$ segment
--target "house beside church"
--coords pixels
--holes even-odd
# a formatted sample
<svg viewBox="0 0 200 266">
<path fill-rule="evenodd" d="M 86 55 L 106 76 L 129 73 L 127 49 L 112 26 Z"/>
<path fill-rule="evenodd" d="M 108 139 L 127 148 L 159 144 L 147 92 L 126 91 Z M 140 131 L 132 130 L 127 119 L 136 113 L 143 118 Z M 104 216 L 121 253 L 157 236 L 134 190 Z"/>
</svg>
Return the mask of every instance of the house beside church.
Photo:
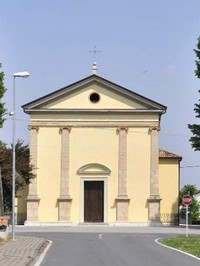
<svg viewBox="0 0 200 266">
<path fill-rule="evenodd" d="M 173 217 L 177 215 L 178 211 L 179 179 L 179 164 L 182 157 L 159 148 L 159 136 L 161 117 L 167 111 L 165 106 L 118 85 L 97 75 L 94 74 L 33 101 L 23 106 L 24 112 L 30 115 L 29 129 L 30 133 L 30 146 L 31 162 L 35 167 L 34 171 L 35 177 L 29 186 L 27 194 L 19 198 L 18 211 L 27 213 L 26 225 L 55 224 L 77 225 L 83 223 L 106 223 L 112 225 L 130 224 L 135 225 L 154 225 L 167 222 L 173 222 Z"/>
</svg>

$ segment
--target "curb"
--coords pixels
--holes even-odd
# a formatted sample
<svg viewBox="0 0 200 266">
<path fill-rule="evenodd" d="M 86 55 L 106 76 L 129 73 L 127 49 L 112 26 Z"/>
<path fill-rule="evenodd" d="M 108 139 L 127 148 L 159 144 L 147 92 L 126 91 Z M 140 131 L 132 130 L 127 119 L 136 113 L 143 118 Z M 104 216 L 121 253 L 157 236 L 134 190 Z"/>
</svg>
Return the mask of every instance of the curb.
<svg viewBox="0 0 200 266">
<path fill-rule="evenodd" d="M 37 256 L 34 261 L 32 265 L 37 266 L 39 266 L 42 262 L 47 252 L 52 244 L 52 241 L 50 240 L 46 240 L 40 248 Z"/>
<path fill-rule="evenodd" d="M 200 261 L 200 258 L 196 256 L 191 254 L 175 248 L 168 246 L 159 242 L 159 240 L 162 238 L 157 238 L 156 240 L 155 238 L 155 243 L 166 248 L 176 251 L 191 257 Z"/>
</svg>

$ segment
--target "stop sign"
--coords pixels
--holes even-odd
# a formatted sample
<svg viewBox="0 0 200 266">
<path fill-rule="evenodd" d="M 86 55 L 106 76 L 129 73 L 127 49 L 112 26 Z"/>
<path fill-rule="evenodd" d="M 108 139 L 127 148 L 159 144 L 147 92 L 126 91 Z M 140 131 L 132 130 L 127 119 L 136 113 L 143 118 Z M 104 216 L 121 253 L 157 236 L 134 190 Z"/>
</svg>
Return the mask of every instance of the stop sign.
<svg viewBox="0 0 200 266">
<path fill-rule="evenodd" d="M 186 206 L 191 204 L 192 202 L 192 197 L 189 195 L 184 195 L 182 201 L 183 204 L 186 205 Z"/>
</svg>

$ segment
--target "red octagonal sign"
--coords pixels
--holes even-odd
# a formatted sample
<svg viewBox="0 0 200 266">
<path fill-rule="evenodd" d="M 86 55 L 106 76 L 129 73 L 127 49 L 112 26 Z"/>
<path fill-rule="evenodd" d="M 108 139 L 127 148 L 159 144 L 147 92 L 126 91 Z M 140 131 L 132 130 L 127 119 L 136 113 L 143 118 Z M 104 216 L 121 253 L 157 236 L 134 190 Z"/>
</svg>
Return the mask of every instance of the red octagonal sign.
<svg viewBox="0 0 200 266">
<path fill-rule="evenodd" d="M 183 204 L 186 205 L 186 206 L 191 204 L 192 202 L 192 197 L 189 195 L 184 195 L 182 201 Z"/>
</svg>

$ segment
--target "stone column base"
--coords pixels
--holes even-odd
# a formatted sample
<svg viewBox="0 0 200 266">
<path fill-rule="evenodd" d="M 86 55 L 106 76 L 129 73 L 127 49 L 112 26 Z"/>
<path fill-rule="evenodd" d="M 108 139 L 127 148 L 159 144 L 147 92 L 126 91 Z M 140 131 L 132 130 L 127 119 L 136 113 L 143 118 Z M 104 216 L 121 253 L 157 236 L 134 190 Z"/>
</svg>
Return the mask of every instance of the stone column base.
<svg viewBox="0 0 200 266">
<path fill-rule="evenodd" d="M 160 223 L 160 202 L 161 200 L 159 195 L 150 195 L 149 200 L 148 198 L 149 207 L 148 211 L 148 216 L 149 222 L 156 223 Z"/>
<path fill-rule="evenodd" d="M 40 199 L 39 200 L 38 196 L 31 196 L 29 195 L 26 200 L 27 202 L 27 221 L 38 221 L 38 207 Z"/>
<path fill-rule="evenodd" d="M 58 220 L 61 221 L 70 221 L 70 208 L 72 199 L 71 199 L 69 195 L 65 195 L 67 196 L 60 196 L 58 199 Z"/>
<path fill-rule="evenodd" d="M 127 195 L 118 195 L 118 197 L 116 199 L 117 215 L 117 221 L 120 222 L 127 222 L 128 220 L 128 205 L 130 200 Z"/>
</svg>

